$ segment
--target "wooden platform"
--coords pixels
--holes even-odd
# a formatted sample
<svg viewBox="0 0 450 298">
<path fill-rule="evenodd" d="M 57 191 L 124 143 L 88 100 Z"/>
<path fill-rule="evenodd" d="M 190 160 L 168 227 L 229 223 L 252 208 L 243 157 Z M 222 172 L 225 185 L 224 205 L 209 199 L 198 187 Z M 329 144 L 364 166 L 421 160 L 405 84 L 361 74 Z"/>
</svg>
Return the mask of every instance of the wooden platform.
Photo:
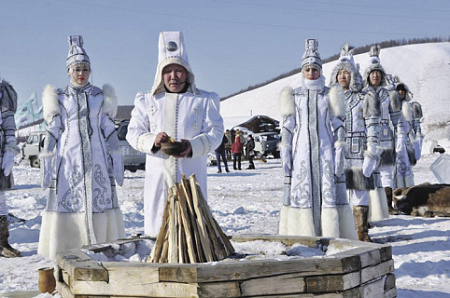
<svg viewBox="0 0 450 298">
<path fill-rule="evenodd" d="M 258 240 L 277 241 L 290 245 L 297 243 L 311 247 L 323 247 L 340 251 L 335 254 L 312 258 L 301 258 L 283 261 L 275 260 L 229 260 L 222 262 L 187 264 L 134 263 L 124 262 L 96 262 L 80 250 L 74 250 L 58 255 L 57 264 L 58 269 L 57 290 L 64 298 L 107 297 L 257 297 L 261 296 L 286 297 L 397 297 L 391 246 L 350 240 L 309 237 L 269 236 L 251 236 L 232 237 L 232 241 L 237 242 Z M 111 250 L 111 244 L 101 244 L 86 248 L 94 252 Z M 143 241 L 139 238 L 116 241 L 115 246 L 134 241 Z"/>
</svg>

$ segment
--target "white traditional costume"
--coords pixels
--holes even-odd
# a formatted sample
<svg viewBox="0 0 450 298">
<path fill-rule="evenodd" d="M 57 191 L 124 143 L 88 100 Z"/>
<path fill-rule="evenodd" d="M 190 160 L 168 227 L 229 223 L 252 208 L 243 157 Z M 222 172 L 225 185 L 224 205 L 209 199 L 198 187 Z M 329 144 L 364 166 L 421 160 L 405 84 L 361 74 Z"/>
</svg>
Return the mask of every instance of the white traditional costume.
<svg viewBox="0 0 450 298">
<path fill-rule="evenodd" d="M 286 183 L 286 191 L 282 209 L 280 215 L 279 233 L 288 235 L 339 237 L 355 239 L 356 233 L 352 214 L 345 191 L 343 195 L 339 195 L 336 186 L 338 180 L 343 177 L 343 165 L 342 161 L 344 141 L 343 126 L 343 120 L 345 115 L 344 96 L 342 87 L 337 87 L 332 90 L 325 86 L 325 78 L 321 75 L 317 80 L 308 80 L 302 77 L 302 85 L 294 89 L 287 87 L 281 92 L 282 138 L 281 154 Z M 302 68 L 309 66 L 315 67 L 321 70 L 322 64 L 318 51 L 318 40 L 306 40 L 306 48 L 302 60 Z"/>
<path fill-rule="evenodd" d="M 220 100 L 217 94 L 197 89 L 195 85 L 194 75 L 189 64 L 188 59 L 181 32 L 161 32 L 159 40 L 159 59 L 154 84 L 152 90 L 144 93 L 140 92 L 136 96 L 127 135 L 127 139 L 133 148 L 147 154 L 144 199 L 145 234 L 149 236 L 157 236 L 162 223 L 163 213 L 167 198 L 167 190 L 176 183 L 181 181 L 182 175 L 190 176 L 195 173 L 205 197 L 207 196 L 207 187 L 206 183 L 207 173 L 207 154 L 220 144 L 224 131 L 223 120 L 220 114 Z M 171 137 L 177 140 L 185 139 L 190 142 L 192 149 L 192 157 L 178 158 L 167 155 L 153 145 L 156 137 L 159 132 L 165 132 Z M 166 65 L 177 64 L 182 66 L 188 71 L 187 82 L 189 87 L 184 93 L 170 93 L 165 90 L 162 71 Z"/>
<path fill-rule="evenodd" d="M 340 71 L 347 71 L 350 75 L 350 83 L 348 88 L 345 92 L 345 102 L 346 108 L 345 125 L 345 175 L 346 187 L 350 197 L 350 201 L 353 206 L 353 212 L 355 220 L 358 239 L 364 241 L 371 241 L 368 235 L 369 191 L 375 189 L 375 179 L 373 173 L 378 164 L 380 151 L 378 148 L 379 144 L 378 140 L 380 121 L 380 103 L 377 96 L 375 96 L 371 93 L 365 94 L 361 92 L 362 86 L 362 78 L 359 72 L 358 67 L 354 62 L 353 57 L 353 50 L 347 43 L 341 50 L 339 62 L 332 71 L 330 82 L 330 87 L 338 83 L 337 77 Z"/>
<path fill-rule="evenodd" d="M 41 154 L 42 186 L 50 189 L 46 209 L 43 214 L 38 250 L 38 254 L 54 259 L 59 252 L 85 245 L 115 240 L 125 236 L 123 220 L 118 201 L 114 178 L 120 186 L 123 181 L 123 168 L 122 157 L 119 151 L 114 119 L 117 108 L 115 92 L 110 85 L 103 86 L 103 90 L 89 84 L 77 86 L 72 82 L 68 87 L 56 90 L 51 84 L 45 87 L 43 94 L 44 119 L 47 125 L 44 148 Z M 69 56 L 67 60 L 67 68 L 81 63 L 90 64 L 89 58 L 84 50 L 81 36 L 69 36 Z"/>
<path fill-rule="evenodd" d="M 14 184 L 12 170 L 14 163 L 14 157 L 19 151 L 15 135 L 16 127 L 14 116 L 17 106 L 17 94 L 11 85 L 5 81 L 1 81 L 0 84 L 0 163 L 1 167 L 0 172 L 0 256 L 9 257 L 18 257 L 22 254 L 17 250 L 10 246 L 8 241 L 9 235 L 9 230 L 7 218 L 8 212 L 8 207 L 6 204 L 5 190 L 8 190 L 12 188 Z"/>
<path fill-rule="evenodd" d="M 401 108 L 401 118 L 397 127 L 398 130 L 396 144 L 396 162 L 394 188 L 400 188 L 409 187 L 414 185 L 414 177 L 412 168 L 420 158 L 423 136 L 421 130 L 420 123 L 422 116 L 422 112 L 421 105 L 417 102 L 411 102 L 413 95 L 406 84 L 403 83 L 395 76 L 395 84 L 397 91 L 401 88 L 405 93 L 405 98 L 400 98 Z"/>
<path fill-rule="evenodd" d="M 388 207 L 392 201 L 393 173 L 395 162 L 395 129 L 400 119 L 400 106 L 396 90 L 392 91 L 395 87 L 393 86 L 389 76 L 382 67 L 379 59 L 380 47 L 377 45 L 371 47 L 369 55 L 371 64 L 367 68 L 364 73 L 364 87 L 363 92 L 370 93 L 380 101 L 381 107 L 380 132 L 379 137 L 381 153 L 380 156 L 380 164 L 378 169 L 375 174 L 379 171 L 379 178 L 376 183 L 376 189 L 370 192 L 369 222 L 375 222 L 389 217 Z M 380 86 L 375 90 L 369 83 L 369 74 L 374 71 L 379 71 L 382 76 Z"/>
</svg>

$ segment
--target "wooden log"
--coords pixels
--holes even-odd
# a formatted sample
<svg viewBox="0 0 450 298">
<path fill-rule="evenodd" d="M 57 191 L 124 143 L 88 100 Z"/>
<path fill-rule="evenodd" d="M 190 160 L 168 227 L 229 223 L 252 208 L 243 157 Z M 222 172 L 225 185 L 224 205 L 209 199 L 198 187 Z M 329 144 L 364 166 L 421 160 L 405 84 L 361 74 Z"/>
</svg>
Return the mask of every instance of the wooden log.
<svg viewBox="0 0 450 298">
<path fill-rule="evenodd" d="M 193 234 L 191 220 L 188 210 L 186 194 L 183 190 L 182 184 L 178 184 L 178 189 L 180 208 L 181 217 L 183 225 L 185 236 L 185 240 L 187 249 L 187 253 L 189 258 L 187 263 L 197 263 L 198 261 L 197 255 L 195 252 L 195 245 L 194 243 L 195 239 L 195 235 Z"/>
<path fill-rule="evenodd" d="M 221 260 L 225 258 L 235 251 L 233 247 L 232 247 L 231 243 L 226 235 L 225 235 L 215 219 L 214 218 L 208 204 L 204 198 L 199 184 L 194 175 L 190 177 L 191 185 L 195 184 L 199 198 L 199 201 L 204 218 L 206 219 L 207 225 L 209 228 L 211 237 L 213 242 L 214 250 L 217 260 Z"/>
<path fill-rule="evenodd" d="M 199 231 L 201 246 L 205 255 L 207 262 L 215 261 L 210 245 L 210 239 L 208 235 L 206 226 L 203 216 L 202 218 L 201 207 L 199 201 L 199 197 L 195 183 L 191 179 L 190 181 L 191 192 L 193 205 L 196 217 L 197 226 Z"/>
<path fill-rule="evenodd" d="M 181 184 L 183 190 L 186 196 L 186 200 L 188 211 L 190 216 L 191 224 L 191 229 L 194 239 L 193 239 L 195 247 L 195 251 L 197 260 L 199 263 L 206 262 L 206 257 L 202 249 L 201 243 L 201 239 L 195 214 L 190 187 L 190 185 L 187 179 L 182 179 Z"/>
<path fill-rule="evenodd" d="M 167 233 L 168 235 L 168 242 L 169 246 L 168 257 L 168 262 L 171 263 L 178 263 L 178 236 L 177 238 L 178 232 L 178 219 L 177 214 L 178 214 L 176 201 L 176 197 L 175 195 L 170 197 L 170 201 L 169 203 L 170 207 L 169 212 L 169 229 Z"/>
</svg>

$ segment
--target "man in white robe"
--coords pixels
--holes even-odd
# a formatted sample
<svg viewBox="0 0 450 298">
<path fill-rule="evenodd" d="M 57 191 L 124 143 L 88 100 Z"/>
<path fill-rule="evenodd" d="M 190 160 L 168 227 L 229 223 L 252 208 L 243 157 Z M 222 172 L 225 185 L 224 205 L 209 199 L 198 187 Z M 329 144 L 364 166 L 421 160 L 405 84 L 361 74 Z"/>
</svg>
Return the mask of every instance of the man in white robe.
<svg viewBox="0 0 450 298">
<path fill-rule="evenodd" d="M 150 92 L 139 92 L 136 96 L 131 119 L 128 128 L 127 139 L 133 148 L 147 154 L 146 161 L 146 174 L 144 194 L 145 235 L 156 237 L 162 224 L 162 219 L 167 197 L 167 192 L 169 188 L 180 181 L 183 174 L 187 176 L 195 174 L 206 199 L 207 195 L 206 179 L 207 175 L 207 154 L 220 144 L 224 131 L 223 120 L 220 114 L 220 98 L 216 93 L 204 91 L 196 88 L 194 76 L 189 63 L 181 32 L 161 32 L 159 40 L 159 60 L 154 85 Z M 161 144 L 167 142 L 169 138 L 183 142 L 186 149 L 176 156 L 164 154 L 161 149 Z"/>
</svg>

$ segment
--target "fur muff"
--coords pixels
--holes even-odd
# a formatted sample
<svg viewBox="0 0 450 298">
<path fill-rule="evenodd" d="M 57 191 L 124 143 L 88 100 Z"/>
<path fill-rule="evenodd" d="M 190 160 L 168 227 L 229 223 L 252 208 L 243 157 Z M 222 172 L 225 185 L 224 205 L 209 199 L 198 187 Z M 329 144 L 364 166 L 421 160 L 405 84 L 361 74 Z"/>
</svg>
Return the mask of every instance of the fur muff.
<svg viewBox="0 0 450 298">
<path fill-rule="evenodd" d="M 394 149 L 383 149 L 380 155 L 380 164 L 381 166 L 386 165 L 393 165 L 395 162 L 395 153 Z"/>
<path fill-rule="evenodd" d="M 390 105 L 391 109 L 393 112 L 400 111 L 401 107 L 401 105 L 398 92 L 396 91 L 391 91 L 390 93 L 389 91 L 390 99 Z"/>
<path fill-rule="evenodd" d="M 46 123 L 50 123 L 53 119 L 54 117 L 60 113 L 59 108 L 58 96 L 56 88 L 52 85 L 46 85 L 43 92 L 42 96 L 43 108 L 43 117 Z"/>
<path fill-rule="evenodd" d="M 403 118 L 407 121 L 412 121 L 412 110 L 410 104 L 405 99 L 402 103 L 402 114 Z"/>
<path fill-rule="evenodd" d="M 113 120 L 115 118 L 117 111 L 117 96 L 116 96 L 114 88 L 110 85 L 105 83 L 102 87 L 104 97 L 103 106 L 103 112 L 110 116 Z"/>
<path fill-rule="evenodd" d="M 412 102 L 413 116 L 414 119 L 419 119 L 423 117 L 422 109 L 421 105 L 417 102 Z"/>
<path fill-rule="evenodd" d="M 280 94 L 280 113 L 283 118 L 287 117 L 294 114 L 295 112 L 295 104 L 294 99 L 293 90 L 291 87 L 287 86 L 285 87 L 284 87 Z"/>
<path fill-rule="evenodd" d="M 343 119 L 345 116 L 346 109 L 344 89 L 339 84 L 335 84 L 330 88 L 329 95 L 329 106 L 331 111 L 334 116 Z"/>
<path fill-rule="evenodd" d="M 365 118 L 375 117 L 379 117 L 381 114 L 381 104 L 379 99 L 378 94 L 372 91 L 370 91 L 366 93 L 364 97 L 363 116 Z"/>
<path fill-rule="evenodd" d="M 375 185 L 373 177 L 365 177 L 363 174 L 362 168 L 358 168 L 354 167 L 355 168 L 346 169 L 344 172 L 346 180 L 346 185 L 347 189 L 358 190 L 366 190 L 375 189 Z"/>
</svg>

